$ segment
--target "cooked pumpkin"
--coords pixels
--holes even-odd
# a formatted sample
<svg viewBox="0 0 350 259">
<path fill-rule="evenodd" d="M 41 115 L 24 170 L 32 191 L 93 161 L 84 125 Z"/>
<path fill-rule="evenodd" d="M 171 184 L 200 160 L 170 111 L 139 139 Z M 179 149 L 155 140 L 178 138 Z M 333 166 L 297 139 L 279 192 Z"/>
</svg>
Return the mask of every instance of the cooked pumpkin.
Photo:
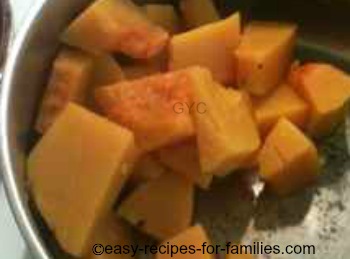
<svg viewBox="0 0 350 259">
<path fill-rule="evenodd" d="M 202 66 L 209 69 L 213 74 L 215 79 L 224 84 L 231 84 L 235 82 L 235 76 L 236 78 L 234 58 L 232 54 L 239 44 L 241 37 L 240 30 L 240 16 L 238 12 L 223 20 L 215 22 L 184 33 L 178 34 L 172 37 L 170 44 L 170 60 L 169 67 L 171 70 L 175 70 L 195 65 Z"/>
<path fill-rule="evenodd" d="M 99 219 L 111 210 L 114 202 L 130 172 L 135 154 L 134 136 L 131 132 L 75 104 L 69 104 L 31 152 L 28 159 L 28 177 L 33 198 L 40 212 L 62 248 L 67 252 L 75 256 L 80 256 L 89 248 L 89 239 Z"/>
<path fill-rule="evenodd" d="M 168 54 L 165 52 L 161 52 L 161 53 L 154 57 L 150 59 L 144 60 L 139 60 L 123 67 L 123 71 L 127 80 L 132 80 L 139 79 L 161 73 L 163 73 L 167 72 Z"/>
<path fill-rule="evenodd" d="M 197 131 L 197 139 L 199 150 L 201 169 L 205 174 L 225 175 L 236 169 L 242 167 L 248 160 L 252 158 L 260 146 L 260 139 L 258 129 L 257 129 L 250 103 L 244 93 L 231 89 L 227 89 L 214 82 L 210 74 L 207 70 L 202 70 L 203 76 L 197 79 L 203 81 L 199 84 L 194 84 L 194 102 L 202 102 L 206 105 L 207 109 L 205 113 L 194 112 L 193 115 Z"/>
<path fill-rule="evenodd" d="M 155 179 L 144 184 L 134 191 L 119 207 L 118 212 L 124 219 L 142 231 L 160 240 L 164 240 L 171 237 L 175 236 L 189 227 L 192 221 L 194 192 L 192 183 L 170 172 L 168 172 Z"/>
<path fill-rule="evenodd" d="M 154 23 L 162 27 L 170 33 L 172 34 L 177 33 L 180 27 L 180 23 L 179 18 L 173 5 L 169 4 L 145 4 L 144 9 L 148 18 Z"/>
<path fill-rule="evenodd" d="M 104 253 L 100 255 L 96 255 L 93 253 L 91 248 L 96 244 L 109 245 L 117 245 L 121 246 L 128 245 L 132 245 L 133 243 L 132 235 L 130 226 L 129 226 L 113 213 L 109 212 L 108 214 L 101 218 L 96 226 L 91 238 L 91 244 L 88 250 L 85 254 L 84 259 L 129 259 L 132 257 L 128 254 L 110 254 Z M 98 253 L 103 250 L 97 250 Z"/>
<path fill-rule="evenodd" d="M 79 50 L 65 48 L 60 51 L 54 62 L 50 78 L 47 86 L 45 90 L 44 96 L 38 113 L 35 127 L 38 132 L 43 133 L 49 128 L 69 102 L 85 103 L 87 89 L 92 76 L 93 60 L 89 55 Z"/>
<path fill-rule="evenodd" d="M 188 28 L 195 28 L 203 25 L 212 23 L 220 20 L 220 16 L 214 4 L 213 0 L 180 0 L 180 7 L 181 13 Z"/>
<path fill-rule="evenodd" d="M 100 54 L 98 55 L 94 55 L 94 65 L 93 78 L 92 85 L 95 87 L 101 86 L 108 85 L 118 82 L 125 79 L 125 76 L 121 67 L 117 61 L 112 55 L 106 54 Z"/>
<path fill-rule="evenodd" d="M 97 87 L 99 87 L 116 83 L 125 79 L 125 76 L 120 65 L 119 64 L 112 55 L 106 54 L 98 54 L 90 56 L 93 58 L 93 69 L 91 81 L 89 84 L 87 93 L 86 104 L 88 108 L 95 112 L 101 112 L 96 104 L 94 97 L 94 92 Z"/>
<path fill-rule="evenodd" d="M 236 62 L 237 76 L 237 82 L 239 86 L 254 95 L 260 96 L 265 95 L 270 92 L 273 88 L 277 87 L 287 75 L 293 58 L 293 53 L 296 36 L 296 26 L 292 24 L 288 24 L 267 22 L 252 22 L 245 28 L 240 46 L 234 53 Z"/>
<path fill-rule="evenodd" d="M 70 24 L 63 34 L 61 38 L 63 42 L 69 45 L 81 48 L 88 51 L 96 53 L 101 52 L 121 52 L 134 58 L 138 58 L 143 59 L 151 57 L 159 53 L 166 45 L 169 37 L 167 32 L 160 27 L 152 23 L 146 16 L 142 9 L 134 4 L 131 0 L 96 0 Z"/>
<path fill-rule="evenodd" d="M 174 172 L 179 174 L 204 189 L 208 189 L 212 180 L 213 176 L 212 174 L 204 174 L 201 170 L 199 156 L 199 152 L 197 144 L 195 139 L 191 137 L 191 139 L 180 142 L 173 145 L 161 148 L 156 153 L 159 158 L 161 163 L 173 170 Z"/>
<path fill-rule="evenodd" d="M 294 68 L 291 73 L 290 78 L 291 84 L 295 87 L 296 91 L 307 100 L 311 107 L 311 117 L 307 128 L 310 134 L 315 137 L 321 137 L 329 134 L 332 130 L 344 117 L 344 105 L 350 96 L 350 76 L 332 65 L 319 63 L 310 63 Z"/>
<path fill-rule="evenodd" d="M 278 122 L 266 139 L 259 156 L 259 171 L 262 178 L 266 183 L 270 190 L 279 195 L 287 195 L 312 184 L 317 180 L 319 172 L 319 164 L 317 150 L 314 144 L 293 124 L 282 117 Z"/>
<path fill-rule="evenodd" d="M 134 168 L 130 176 L 128 181 L 130 182 L 132 186 L 139 186 L 139 185 L 149 181 L 157 178 L 167 171 L 167 169 L 155 158 L 151 154 L 147 154 L 141 156 L 136 163 Z"/>
<path fill-rule="evenodd" d="M 308 103 L 301 98 L 290 85 L 284 83 L 281 85 L 269 95 L 265 97 L 261 98 L 255 98 L 253 102 L 254 104 L 255 114 L 257 122 L 260 132 L 262 136 L 266 136 L 271 129 L 280 118 L 285 117 L 301 129 L 305 129 L 308 121 L 309 109 Z"/>
<path fill-rule="evenodd" d="M 191 116 L 188 112 L 177 113 L 175 109 L 177 104 L 188 104 L 192 102 L 192 87 L 201 88 L 202 81 L 197 79 L 203 76 L 200 69 L 192 68 L 182 70 L 148 77 L 137 80 L 122 82 L 118 84 L 98 89 L 96 93 L 96 97 L 99 104 L 108 118 L 132 130 L 135 134 L 138 145 L 145 151 L 152 151 L 159 148 L 185 139 L 195 135 L 195 130 Z"/>
<path fill-rule="evenodd" d="M 63 251 L 77 258 L 106 258 L 107 252 L 100 256 L 92 254 L 91 247 L 95 244 L 124 246 L 131 244 L 130 228 L 137 235 L 144 234 L 162 246 L 176 245 L 181 251 L 174 255 L 158 252 L 155 259 L 188 258 L 214 259 L 214 254 L 193 252 L 192 246 L 198 248 L 211 243 L 202 225 L 193 225 L 195 190 L 199 187 L 208 192 L 215 177 L 230 181 L 222 178 L 233 172 L 257 170 L 267 190 L 281 196 L 288 195 L 314 184 L 319 176 L 320 166 L 316 145 L 307 136 L 314 137 L 327 136 L 343 118 L 346 103 L 350 95 L 350 76 L 332 65 L 322 63 L 292 64 L 297 28 L 294 24 L 275 22 L 249 22 L 242 28 L 240 13 L 235 13 L 221 20 L 216 9 L 217 0 L 140 1 L 128 0 L 94 0 L 63 32 L 61 39 L 68 46 L 61 50 L 56 58 L 35 126 L 43 135 L 29 155 L 27 166 L 30 196 Z M 254 259 L 254 254 L 233 254 L 232 249 L 225 259 Z M 116 254 L 110 258 L 126 259 L 132 255 Z M 190 253 L 182 253 L 183 246 L 191 249 Z M 255 182 L 249 178 L 243 185 Z"/>
</svg>

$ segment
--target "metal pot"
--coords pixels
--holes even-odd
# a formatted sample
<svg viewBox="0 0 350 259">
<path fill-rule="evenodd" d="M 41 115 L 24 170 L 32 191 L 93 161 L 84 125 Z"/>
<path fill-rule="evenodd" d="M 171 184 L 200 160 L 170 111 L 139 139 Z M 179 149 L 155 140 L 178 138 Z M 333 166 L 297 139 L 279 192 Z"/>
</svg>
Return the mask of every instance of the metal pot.
<svg viewBox="0 0 350 259">
<path fill-rule="evenodd" d="M 28 195 L 25 178 L 25 162 L 31 125 L 36 109 L 37 102 L 41 95 L 43 84 L 47 78 L 51 63 L 59 45 L 58 35 L 72 18 L 91 1 L 85 0 L 59 0 L 45 1 L 39 1 L 29 14 L 25 23 L 19 32 L 9 54 L 2 84 L 1 107 L 1 154 L 3 178 L 8 198 L 18 225 L 27 243 L 35 258 L 42 259 L 50 259 L 52 251 L 46 246 L 28 204 Z M 6 2 L 1 0 L 1 4 Z"/>
<path fill-rule="evenodd" d="M 30 205 L 28 190 L 26 184 L 26 158 L 32 139 L 31 127 L 42 92 L 43 88 L 48 77 L 52 62 L 59 46 L 59 35 L 72 18 L 88 4 L 91 0 L 40 0 L 29 15 L 25 24 L 17 36 L 9 54 L 2 84 L 0 123 L 0 136 L 2 171 L 7 194 L 15 217 L 25 239 L 35 258 L 42 259 L 51 259 L 55 253 L 62 259 L 62 254 L 38 219 L 40 217 Z M 328 172 L 323 174 L 320 188 L 287 199 L 279 200 L 264 196 L 254 201 L 234 198 L 237 194 L 234 189 L 243 185 L 235 179 L 236 184 L 232 186 L 232 179 L 228 179 L 220 183 L 215 184 L 211 193 L 199 193 L 197 202 L 196 221 L 202 222 L 214 238 L 214 243 L 221 240 L 240 240 L 253 218 L 256 237 L 266 243 L 279 244 L 277 242 L 307 244 L 313 242 L 319 249 L 316 255 L 308 258 L 348 258 L 350 250 L 346 241 L 350 235 L 350 214 L 346 206 L 350 206 L 350 181 L 350 175 L 346 173 L 349 168 L 347 156 L 342 165 L 336 164 L 327 166 Z M 345 69 L 350 70 L 350 59 L 326 48 L 303 42 L 299 42 L 297 55 L 302 58 L 321 60 L 335 63 Z M 334 240 L 322 240 L 322 231 L 325 226 L 334 228 L 340 231 Z M 7 49 L 5 43 L 0 43 L 3 49 Z M 326 208 L 328 214 L 323 213 L 321 208 Z M 219 202 L 229 198 L 229 203 Z M 342 220 L 332 221 L 334 216 Z"/>
</svg>

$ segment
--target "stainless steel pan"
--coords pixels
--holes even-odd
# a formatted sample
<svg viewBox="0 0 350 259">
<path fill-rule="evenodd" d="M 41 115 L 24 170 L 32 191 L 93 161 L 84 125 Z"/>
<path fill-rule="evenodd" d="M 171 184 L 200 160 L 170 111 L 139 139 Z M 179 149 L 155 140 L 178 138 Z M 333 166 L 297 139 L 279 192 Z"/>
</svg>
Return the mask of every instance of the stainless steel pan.
<svg viewBox="0 0 350 259">
<path fill-rule="evenodd" d="M 238 174 L 215 183 L 210 193 L 197 193 L 196 222 L 200 221 L 208 230 L 215 243 L 244 240 L 258 240 L 267 243 L 283 245 L 288 244 L 308 244 L 316 246 L 316 255 L 280 255 L 272 258 L 291 258 L 346 259 L 350 257 L 350 170 L 344 127 L 329 140 L 320 144 L 325 167 L 320 183 L 317 187 L 286 199 L 277 199 L 264 194 L 259 199 L 254 199 L 245 174 Z M 11 49 L 6 66 L 2 85 L 0 123 L 0 135 L 2 170 L 7 193 L 16 220 L 35 258 L 41 259 L 58 258 L 63 258 L 63 255 L 48 232 L 29 200 L 25 177 L 26 173 L 25 162 L 27 153 L 33 142 L 32 123 L 42 91 L 59 44 L 58 36 L 71 19 L 88 4 L 89 0 L 42 0 L 32 10 Z M 339 65 L 345 69 L 350 70 L 350 60 L 328 48 L 324 48 L 302 41 L 298 45 L 298 57 L 303 58 L 329 61 Z"/>
</svg>

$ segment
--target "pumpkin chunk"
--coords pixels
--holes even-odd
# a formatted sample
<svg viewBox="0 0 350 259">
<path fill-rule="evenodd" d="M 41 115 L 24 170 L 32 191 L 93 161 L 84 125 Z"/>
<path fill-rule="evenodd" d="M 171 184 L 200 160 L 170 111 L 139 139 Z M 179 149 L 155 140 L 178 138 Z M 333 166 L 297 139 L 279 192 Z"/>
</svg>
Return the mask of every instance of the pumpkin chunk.
<svg viewBox="0 0 350 259">
<path fill-rule="evenodd" d="M 170 146 L 164 147 L 157 151 L 157 155 L 159 158 L 161 163 L 173 170 L 174 172 L 179 174 L 204 189 L 208 189 L 213 177 L 211 174 L 204 174 L 201 170 L 199 156 L 199 152 L 197 144 L 195 139 L 190 139 L 175 144 Z"/>
<path fill-rule="evenodd" d="M 132 80 L 139 79 L 157 74 L 163 73 L 167 72 L 167 67 L 168 57 L 167 53 L 163 52 L 158 55 L 150 59 L 146 60 L 141 60 L 128 65 L 124 67 L 123 68 L 124 73 L 127 80 Z"/>
<path fill-rule="evenodd" d="M 134 191 L 121 205 L 118 210 L 119 214 L 131 224 L 148 234 L 160 240 L 172 237 L 189 227 L 192 221 L 194 192 L 192 184 L 178 176 L 172 173 L 167 173 L 162 175 L 154 180 L 144 184 Z"/>
<path fill-rule="evenodd" d="M 166 168 L 151 155 L 150 154 L 146 154 L 146 155 L 141 156 L 139 160 L 136 162 L 135 167 L 132 173 L 129 178 L 129 182 L 133 185 L 131 186 L 137 186 L 141 184 L 155 179 L 167 171 Z"/>
<path fill-rule="evenodd" d="M 126 225 L 127 224 L 111 212 L 105 216 L 101 218 L 94 231 L 91 238 L 92 242 L 91 243 L 84 259 L 129 259 L 132 257 L 128 254 L 123 253 L 121 254 L 114 254 L 112 255 L 105 253 L 101 255 L 96 255 L 92 252 L 91 248 L 96 244 L 109 245 L 115 245 L 122 246 L 127 245 L 129 246 L 133 244 L 131 228 Z M 97 250 L 98 253 L 103 250 Z"/>
<path fill-rule="evenodd" d="M 177 14 L 173 5 L 169 4 L 148 4 L 144 6 L 144 7 L 147 17 L 153 22 L 158 25 L 162 27 L 170 33 L 175 33 L 179 30 L 180 26 L 179 25 L 179 18 Z"/>
<path fill-rule="evenodd" d="M 32 151 L 28 159 L 28 176 L 32 194 L 38 208 L 49 227 L 64 250 L 75 256 L 81 256 L 83 252 L 89 250 L 89 239 L 100 217 L 104 216 L 111 208 L 129 174 L 134 159 L 135 149 L 133 134 L 129 131 L 75 104 L 69 104 Z"/>
<path fill-rule="evenodd" d="M 308 126 L 308 132 L 315 137 L 321 137 L 330 133 L 334 127 L 343 119 L 344 113 L 344 105 L 350 96 L 350 76 L 335 67 L 331 65 L 319 63 L 310 63 L 293 69 L 290 76 L 290 81 L 296 90 L 311 105 L 311 117 Z"/>
<path fill-rule="evenodd" d="M 87 89 L 92 75 L 93 62 L 91 57 L 82 51 L 70 49 L 62 49 L 60 52 L 54 62 L 50 78 L 46 89 L 44 95 L 37 119 L 35 127 L 38 132 L 43 133 L 49 128 L 69 102 L 83 103 L 85 101 Z"/>
<path fill-rule="evenodd" d="M 202 66 L 209 69 L 213 74 L 215 79 L 224 84 L 232 84 L 235 80 L 235 66 L 232 54 L 238 45 L 241 37 L 240 32 L 240 16 L 237 12 L 226 19 L 210 24 L 198 28 L 187 32 L 175 35 L 171 40 L 170 45 L 170 62 L 169 67 L 171 70 L 175 70 L 195 65 Z"/>
<path fill-rule="evenodd" d="M 299 129 L 286 119 L 280 119 L 267 138 L 259 155 L 260 176 L 266 181 L 268 188 L 279 195 L 287 195 L 299 189 L 309 185 L 315 182 L 318 176 L 319 170 L 319 166 L 317 150 L 315 146 Z"/>
<path fill-rule="evenodd" d="M 94 94 L 95 89 L 99 87 L 116 83 L 125 79 L 124 73 L 118 62 L 114 58 L 112 55 L 106 54 L 99 54 L 95 55 L 92 55 L 93 61 L 93 67 L 92 78 L 88 88 L 86 100 L 86 106 L 95 112 L 100 112 L 100 111 L 95 101 Z"/>
<path fill-rule="evenodd" d="M 220 18 L 219 14 L 214 4 L 213 0 L 180 0 L 180 6 L 181 12 L 188 28 L 195 28 L 203 25 L 212 23 L 217 22 Z"/>
<path fill-rule="evenodd" d="M 308 119 L 309 106 L 304 100 L 297 95 L 293 88 L 286 84 L 283 84 L 280 86 L 268 96 L 263 98 L 255 98 L 254 103 L 255 115 L 260 132 L 262 136 L 266 136 L 271 129 L 280 118 L 284 117 L 288 119 L 301 129 L 305 129 Z"/>
<path fill-rule="evenodd" d="M 80 16 L 73 21 L 63 34 L 61 38 L 66 44 L 86 50 L 94 53 L 101 52 L 121 52 L 134 58 L 146 59 L 155 55 L 161 51 L 167 43 L 169 37 L 168 33 L 158 26 L 152 23 L 146 16 L 141 8 L 137 6 L 130 0 L 97 0 L 90 5 Z"/>
<path fill-rule="evenodd" d="M 197 140 L 199 149 L 201 170 L 206 174 L 224 175 L 243 166 L 248 160 L 252 158 L 260 146 L 260 139 L 253 115 L 250 103 L 247 96 L 243 93 L 232 89 L 227 89 L 213 82 L 209 72 L 202 71 L 207 74 L 199 79 L 203 82 L 194 85 L 194 101 L 197 103 L 202 102 L 206 105 L 207 109 L 205 113 L 196 112 L 193 114 L 197 131 Z"/>
<path fill-rule="evenodd" d="M 292 24 L 287 24 L 267 22 L 252 22 L 246 27 L 242 38 L 242 42 L 235 52 L 235 56 L 237 68 L 237 82 L 239 86 L 254 95 L 261 96 L 266 94 L 279 85 L 286 75 L 291 64 L 296 35 L 296 26 Z"/>
<path fill-rule="evenodd" d="M 101 86 L 108 85 L 121 81 L 125 79 L 125 76 L 121 67 L 119 64 L 112 55 L 106 54 L 101 54 L 99 55 L 95 55 L 94 58 L 94 69 L 92 85 L 95 87 Z"/>
<path fill-rule="evenodd" d="M 192 119 L 188 112 L 184 112 L 180 113 L 176 111 L 176 104 L 188 104 L 192 103 L 192 89 L 195 84 L 201 84 L 201 80 L 196 80 L 203 76 L 202 70 L 194 67 L 164 74 L 160 74 L 133 81 L 127 81 L 111 86 L 101 88 L 96 91 L 96 98 L 101 108 L 110 119 L 132 130 L 135 134 L 137 142 L 143 151 L 152 151 L 158 148 L 175 143 L 189 137 L 194 136 L 195 131 Z M 201 85 L 195 87 L 201 88 Z"/>
</svg>

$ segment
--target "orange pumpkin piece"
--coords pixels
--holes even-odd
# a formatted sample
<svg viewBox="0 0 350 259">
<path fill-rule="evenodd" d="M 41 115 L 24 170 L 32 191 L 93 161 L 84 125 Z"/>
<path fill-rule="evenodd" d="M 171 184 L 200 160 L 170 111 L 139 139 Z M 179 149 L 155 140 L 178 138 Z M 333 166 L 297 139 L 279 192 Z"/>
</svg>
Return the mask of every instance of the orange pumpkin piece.
<svg viewBox="0 0 350 259">
<path fill-rule="evenodd" d="M 267 138 L 259 155 L 259 171 L 262 178 L 266 183 L 268 188 L 279 195 L 288 195 L 299 189 L 307 186 L 315 182 L 319 174 L 319 164 L 317 150 L 314 144 L 293 124 L 285 119 L 280 119 Z"/>
<path fill-rule="evenodd" d="M 169 4 L 146 4 L 144 7 L 145 13 L 146 11 L 146 16 L 154 23 L 162 27 L 167 31 L 172 34 L 177 32 L 178 31 L 180 27 L 179 22 L 179 18 L 177 14 L 173 5 Z"/>
<path fill-rule="evenodd" d="M 118 212 L 124 219 L 142 231 L 160 240 L 169 238 L 181 232 L 190 226 L 192 221 L 193 207 L 194 189 L 192 184 L 180 177 L 172 173 L 165 173 L 154 180 L 146 183 L 134 191 L 119 207 Z"/>
<path fill-rule="evenodd" d="M 98 224 L 96 225 L 95 230 L 92 235 L 91 241 L 92 241 L 87 252 L 85 254 L 84 259 L 129 259 L 132 257 L 128 254 L 123 253 L 121 254 L 115 254 L 111 255 L 106 253 L 99 255 L 94 254 L 91 248 L 96 244 L 101 244 L 105 246 L 114 244 L 122 246 L 127 245 L 129 246 L 133 244 L 131 229 L 128 225 L 119 218 L 111 212 L 106 215 L 107 216 L 102 217 Z M 103 250 L 95 250 L 99 252 Z"/>
<path fill-rule="evenodd" d="M 180 0 L 180 9 L 186 24 L 188 28 L 194 28 L 220 20 L 220 16 L 214 4 L 213 0 Z"/>
<path fill-rule="evenodd" d="M 93 67 L 92 78 L 88 88 L 86 100 L 86 106 L 95 112 L 100 112 L 98 107 L 96 104 L 94 96 L 94 92 L 97 87 L 99 87 L 116 83 L 125 79 L 125 75 L 117 61 L 113 57 L 112 55 L 106 54 L 98 54 L 96 55 L 92 55 L 93 61 Z"/>
<path fill-rule="evenodd" d="M 96 92 L 96 97 L 100 106 L 108 118 L 132 130 L 135 134 L 138 145 L 145 151 L 151 151 L 166 145 L 172 144 L 194 135 L 195 131 L 191 116 L 187 113 L 176 113 L 174 109 L 175 105 L 179 103 L 190 103 L 192 99 L 192 85 L 202 83 L 194 78 L 203 76 L 196 68 L 190 68 L 185 70 L 156 75 L 137 80 L 123 82 L 110 86 L 98 89 Z"/>
<path fill-rule="evenodd" d="M 121 81 L 125 79 L 125 76 L 121 67 L 114 57 L 112 55 L 108 54 L 102 54 L 98 55 L 94 55 L 94 67 L 92 84 L 94 87 L 105 86 L 103 85 L 108 85 Z"/>
<path fill-rule="evenodd" d="M 307 131 L 314 137 L 321 137 L 331 133 L 332 129 L 344 118 L 344 105 L 350 96 L 350 76 L 333 66 L 328 64 L 316 63 L 310 63 L 305 65 L 300 66 L 293 69 L 290 75 L 290 82 L 296 90 L 311 106 L 311 116 Z"/>
<path fill-rule="evenodd" d="M 208 189 L 212 181 L 213 175 L 209 174 L 203 174 L 201 170 L 199 156 L 199 152 L 196 140 L 191 138 L 191 139 L 181 142 L 175 144 L 170 146 L 164 147 L 157 151 L 156 154 L 159 158 L 160 162 L 166 166 L 187 179 L 192 182 L 197 184 L 200 187 L 204 189 Z"/>
<path fill-rule="evenodd" d="M 167 66 L 168 58 L 167 53 L 163 52 L 158 55 L 150 59 L 146 60 L 138 61 L 134 62 L 131 64 L 123 67 L 123 69 L 126 79 L 129 80 L 142 79 L 140 78 L 151 76 L 156 74 L 163 73 L 167 71 Z"/>
<path fill-rule="evenodd" d="M 27 161 L 28 177 L 32 196 L 39 210 L 58 242 L 65 251 L 79 258 L 89 247 L 90 238 L 98 221 L 111 210 L 115 201 L 129 174 L 135 158 L 135 147 L 133 134 L 128 130 L 75 104 L 69 104 L 31 152 Z"/>
<path fill-rule="evenodd" d="M 169 37 L 168 33 L 159 26 L 152 23 L 146 16 L 141 8 L 137 6 L 130 0 L 97 0 L 90 5 L 87 9 L 72 22 L 63 34 L 61 38 L 66 44 L 84 49 L 91 52 L 121 52 L 134 58 L 146 59 L 159 53 L 166 45 Z"/>
<path fill-rule="evenodd" d="M 166 168 L 151 155 L 150 154 L 146 154 L 142 156 L 141 156 L 139 160 L 136 163 L 132 173 L 129 178 L 129 182 L 133 185 L 131 186 L 137 186 L 143 183 L 153 180 L 157 178 L 167 171 Z"/>
<path fill-rule="evenodd" d="M 211 242 L 204 228 L 200 225 L 196 225 L 187 229 L 175 236 L 169 239 L 164 241 L 159 247 L 177 246 L 179 248 L 183 246 L 189 248 L 187 247 L 192 247 L 199 249 L 204 244 L 211 246 Z M 200 251 L 196 251 L 196 253 L 192 253 L 191 254 L 189 250 L 187 253 L 178 253 L 171 255 L 168 253 L 157 253 L 155 259 L 169 259 L 173 258 L 176 259 L 188 259 L 192 258 L 201 259 L 212 259 L 215 257 L 208 253 L 201 253 Z"/>
<path fill-rule="evenodd" d="M 292 57 L 295 43 L 296 33 L 296 26 L 292 24 L 288 24 L 267 22 L 253 22 L 248 24 L 244 31 L 241 44 L 234 53 L 237 67 L 237 82 L 239 86 L 254 95 L 260 96 L 265 95 L 280 84 L 287 74 L 292 61 Z"/>
<path fill-rule="evenodd" d="M 232 54 L 238 45 L 241 37 L 240 32 L 240 16 L 238 12 L 225 19 L 214 23 L 209 24 L 187 32 L 175 35 L 171 40 L 170 45 L 170 61 L 169 66 L 170 70 L 175 70 L 195 65 L 201 66 L 207 68 L 212 72 L 215 79 L 224 84 L 230 84 L 235 82 L 235 66 Z"/>
<path fill-rule="evenodd" d="M 131 80 L 142 79 L 142 78 L 151 76 L 163 72 L 159 67 L 158 65 L 155 65 L 148 62 L 144 62 L 142 63 L 134 64 L 126 66 L 123 69 L 125 76 L 127 80 Z"/>
<path fill-rule="evenodd" d="M 44 94 L 43 100 L 38 114 L 35 127 L 38 132 L 43 133 L 49 128 L 69 102 L 74 101 L 72 102 L 82 103 L 85 101 L 87 89 L 92 75 L 93 62 L 91 57 L 82 51 L 65 48 L 60 51 L 54 62 L 50 78 Z"/>
<path fill-rule="evenodd" d="M 271 129 L 280 118 L 284 117 L 288 119 L 301 129 L 305 129 L 308 119 L 309 106 L 303 99 L 299 97 L 292 87 L 285 83 L 281 85 L 268 96 L 263 98 L 258 98 L 254 99 L 254 103 L 255 115 L 260 132 L 262 136 L 266 136 Z"/>
<path fill-rule="evenodd" d="M 211 75 L 208 71 L 201 79 L 203 83 L 194 85 L 194 103 L 202 102 L 206 105 L 207 109 L 205 113 L 194 112 L 193 115 L 197 132 L 197 141 L 199 150 L 201 169 L 204 174 L 226 175 L 232 171 L 245 165 L 254 155 L 260 147 L 260 139 L 259 134 L 248 97 L 244 93 L 231 89 L 227 89 L 213 82 Z"/>
</svg>

